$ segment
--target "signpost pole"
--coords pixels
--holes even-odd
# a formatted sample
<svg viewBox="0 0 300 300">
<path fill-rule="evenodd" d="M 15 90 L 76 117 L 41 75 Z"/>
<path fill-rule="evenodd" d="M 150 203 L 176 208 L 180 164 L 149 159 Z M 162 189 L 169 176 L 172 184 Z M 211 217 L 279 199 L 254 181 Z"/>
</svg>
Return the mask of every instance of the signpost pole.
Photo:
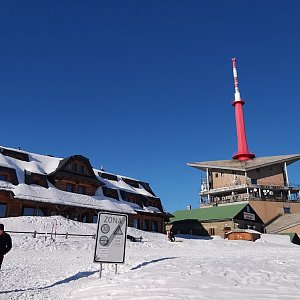
<svg viewBox="0 0 300 300">
<path fill-rule="evenodd" d="M 117 274 L 117 264 L 115 264 L 115 274 Z"/>
<path fill-rule="evenodd" d="M 100 280 L 101 279 L 102 269 L 102 263 L 100 263 L 99 276 Z"/>
</svg>

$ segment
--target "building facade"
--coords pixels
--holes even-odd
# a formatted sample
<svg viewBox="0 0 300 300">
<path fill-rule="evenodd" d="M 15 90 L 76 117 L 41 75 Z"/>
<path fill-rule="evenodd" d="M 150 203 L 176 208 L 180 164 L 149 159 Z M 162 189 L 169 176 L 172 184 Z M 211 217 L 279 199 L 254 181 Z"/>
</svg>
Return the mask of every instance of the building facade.
<svg viewBox="0 0 300 300">
<path fill-rule="evenodd" d="M 253 229 L 262 232 L 263 230 L 263 222 L 253 208 L 248 203 L 242 203 L 240 204 L 230 204 L 194 209 L 178 210 L 173 213 L 174 217 L 170 217 L 170 224 L 168 224 L 168 229 L 174 232 L 174 234 L 188 234 L 202 236 L 212 236 L 217 235 L 226 238 L 226 233 L 236 229 Z"/>
<path fill-rule="evenodd" d="M 233 159 L 216 161 L 187 163 L 190 166 L 205 172 L 205 177 L 202 181 L 200 191 L 200 206 L 206 206 L 248 201 L 265 223 L 268 222 L 280 214 L 289 213 L 300 213 L 300 187 L 289 183 L 287 166 L 295 162 L 300 159 L 300 154 L 288 155 L 253 158 L 249 160 L 241 161 Z"/>
<path fill-rule="evenodd" d="M 160 199 L 155 194 L 148 183 L 128 177 L 108 173 L 103 170 L 94 169 L 87 158 L 81 155 L 74 155 L 63 159 L 51 156 L 47 156 L 26 152 L 21 150 L 4 147 L 0 147 L 0 217 L 13 217 L 29 215 L 40 216 L 61 215 L 67 218 L 84 222 L 96 222 L 99 211 L 126 213 L 129 218 L 129 226 L 144 230 L 163 232 L 169 215 L 163 208 Z"/>
</svg>

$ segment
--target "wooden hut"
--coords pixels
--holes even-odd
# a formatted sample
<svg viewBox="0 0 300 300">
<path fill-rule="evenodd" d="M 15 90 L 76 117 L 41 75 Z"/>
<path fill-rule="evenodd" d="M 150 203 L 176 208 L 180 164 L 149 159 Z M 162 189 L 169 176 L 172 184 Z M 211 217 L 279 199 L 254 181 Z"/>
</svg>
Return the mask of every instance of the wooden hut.
<svg viewBox="0 0 300 300">
<path fill-rule="evenodd" d="M 240 229 L 232 231 L 226 233 L 228 240 L 239 240 L 254 241 L 260 238 L 261 234 L 262 233 L 252 230 L 247 230 Z"/>
</svg>

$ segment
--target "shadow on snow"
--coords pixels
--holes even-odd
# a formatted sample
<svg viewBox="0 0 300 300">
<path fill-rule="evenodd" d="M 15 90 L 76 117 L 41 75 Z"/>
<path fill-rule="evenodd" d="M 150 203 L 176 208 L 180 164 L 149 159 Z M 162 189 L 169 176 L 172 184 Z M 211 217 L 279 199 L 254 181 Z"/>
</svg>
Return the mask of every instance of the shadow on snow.
<svg viewBox="0 0 300 300">
<path fill-rule="evenodd" d="M 56 282 L 50 285 L 43 287 L 32 288 L 24 289 L 18 289 L 6 291 L 0 291 L 0 295 L 2 294 L 6 294 L 14 292 L 20 292 L 31 291 L 42 290 L 46 289 L 59 285 L 63 284 L 86 277 L 88 277 L 94 274 L 99 272 L 99 270 L 95 271 L 83 272 L 79 272 L 74 275 L 64 279 Z"/>
<path fill-rule="evenodd" d="M 167 258 L 162 258 L 154 260 L 148 261 L 149 262 L 144 262 L 140 264 L 135 267 L 134 267 L 129 270 L 135 270 L 145 266 L 149 264 L 159 262 L 165 260 L 174 259 L 178 257 L 165 257 Z"/>
</svg>

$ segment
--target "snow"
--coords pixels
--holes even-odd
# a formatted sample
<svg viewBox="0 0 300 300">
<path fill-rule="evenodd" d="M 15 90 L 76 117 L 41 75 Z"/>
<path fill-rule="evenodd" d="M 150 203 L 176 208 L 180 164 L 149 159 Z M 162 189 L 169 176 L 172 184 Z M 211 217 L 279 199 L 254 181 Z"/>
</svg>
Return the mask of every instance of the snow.
<svg viewBox="0 0 300 300">
<path fill-rule="evenodd" d="M 142 299 L 146 300 L 161 299 L 300 299 L 300 255 L 299 246 L 292 244 L 287 236 L 264 234 L 255 242 L 225 240 L 219 237 L 205 238 L 183 235 L 176 237 L 176 242 L 169 242 L 164 234 L 142 231 L 128 227 L 128 234 L 138 237 L 143 236 L 143 242 L 131 242 L 127 240 L 126 248 L 125 263 L 119 265 L 115 275 L 115 264 L 104 264 L 101 280 L 99 276 L 99 264 L 93 263 L 95 240 L 90 237 L 73 237 L 57 236 L 54 241 L 50 239 L 50 233 L 55 230 L 59 233 L 96 234 L 96 224 L 87 224 L 69 220 L 56 216 L 50 217 L 24 217 L 0 219 L 5 225 L 5 229 L 13 231 L 47 232 L 47 235 L 38 235 L 34 239 L 32 234 L 11 234 L 13 241 L 13 249 L 5 256 L 0 275 L 0 299 Z"/>
</svg>

